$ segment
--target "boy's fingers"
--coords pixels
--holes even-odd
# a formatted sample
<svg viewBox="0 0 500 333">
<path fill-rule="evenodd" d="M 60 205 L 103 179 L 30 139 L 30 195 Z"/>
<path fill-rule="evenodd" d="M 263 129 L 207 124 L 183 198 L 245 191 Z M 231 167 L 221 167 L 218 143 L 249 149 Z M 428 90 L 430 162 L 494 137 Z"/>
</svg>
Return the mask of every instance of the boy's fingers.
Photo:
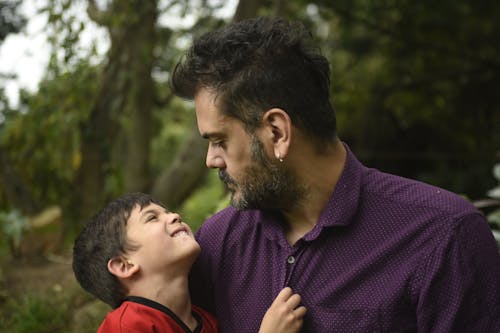
<svg viewBox="0 0 500 333">
<path fill-rule="evenodd" d="M 289 287 L 285 287 L 280 291 L 275 300 L 275 302 L 286 302 L 293 294 L 292 289 Z"/>
<path fill-rule="evenodd" d="M 305 306 L 300 306 L 293 310 L 293 315 L 294 313 L 295 317 L 300 319 L 300 318 L 304 317 L 307 312 L 307 310 Z"/>
<path fill-rule="evenodd" d="M 274 302 L 276 305 L 281 303 L 285 305 L 289 312 L 293 313 L 294 317 L 301 318 L 306 314 L 307 310 L 304 306 L 300 306 L 301 302 L 301 296 L 298 294 L 294 294 L 292 289 L 289 287 L 284 287 L 280 292 L 276 298 Z"/>
<path fill-rule="evenodd" d="M 286 301 L 291 309 L 295 309 L 301 303 L 301 299 L 300 295 L 296 294 L 294 294 L 290 296 L 287 301 Z"/>
</svg>

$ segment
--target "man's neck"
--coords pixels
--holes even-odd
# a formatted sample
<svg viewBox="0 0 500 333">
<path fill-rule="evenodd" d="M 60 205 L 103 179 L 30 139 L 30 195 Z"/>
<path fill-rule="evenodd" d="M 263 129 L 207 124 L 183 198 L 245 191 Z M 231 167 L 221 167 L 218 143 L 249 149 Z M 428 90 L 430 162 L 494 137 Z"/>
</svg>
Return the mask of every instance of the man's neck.
<svg viewBox="0 0 500 333">
<path fill-rule="evenodd" d="M 308 157 L 297 160 L 298 166 L 296 172 L 306 190 L 305 198 L 297 205 L 288 211 L 282 211 L 287 221 L 286 237 L 289 243 L 293 244 L 299 239 L 309 232 L 316 225 L 321 214 L 328 202 L 344 169 L 346 158 L 346 150 L 341 141 L 339 140 L 332 147 L 321 153 L 310 153 Z"/>
</svg>

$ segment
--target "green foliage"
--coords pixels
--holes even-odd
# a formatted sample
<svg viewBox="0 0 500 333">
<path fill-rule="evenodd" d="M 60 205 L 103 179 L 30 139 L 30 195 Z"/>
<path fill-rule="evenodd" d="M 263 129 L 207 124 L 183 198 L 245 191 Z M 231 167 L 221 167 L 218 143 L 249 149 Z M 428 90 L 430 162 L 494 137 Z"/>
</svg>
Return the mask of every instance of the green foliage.
<svg viewBox="0 0 500 333">
<path fill-rule="evenodd" d="M 176 152 L 178 148 L 191 132 L 192 127 L 195 123 L 195 114 L 193 109 L 189 107 L 182 101 L 178 99 L 173 99 L 168 108 L 159 108 L 155 110 L 154 115 L 155 136 L 152 141 L 151 166 L 154 174 L 158 174 L 174 160 Z"/>
<path fill-rule="evenodd" d="M 69 266 L 65 267 L 59 266 L 68 264 L 46 262 L 44 268 L 38 267 L 33 271 L 45 276 L 55 270 L 48 280 L 40 280 L 40 276 L 35 275 L 30 278 L 26 276 L 22 277 L 22 281 L 28 285 L 20 285 L 18 281 L 4 280 L 0 270 L 0 327 L 2 332 L 23 333 L 27 332 L 48 333 L 90 333 L 95 332 L 105 315 L 109 311 L 110 307 L 86 292 L 77 284 L 76 280 L 68 280 L 67 274 L 72 274 Z M 15 270 L 15 268 L 6 264 L 6 271 Z M 26 273 L 30 272 L 27 266 L 22 264 Z"/>
<path fill-rule="evenodd" d="M 500 249 L 500 163 L 496 163 L 493 168 L 493 177 L 496 179 L 497 183 L 495 187 L 487 191 L 488 198 L 484 199 L 474 200 L 473 204 L 484 213 L 488 222 L 492 229 L 493 234 Z"/>
<path fill-rule="evenodd" d="M 86 50 L 85 55 L 80 54 L 85 50 L 77 47 L 80 40 L 81 33 L 85 28 L 85 23 L 81 20 L 82 15 L 75 6 L 72 6 L 71 0 L 60 0 L 54 1 L 52 0 L 47 2 L 45 7 L 40 10 L 41 13 L 46 13 L 48 17 L 48 40 L 52 48 L 48 71 L 49 75 L 57 76 L 61 73 L 69 70 L 84 58 L 89 58 L 96 53 L 93 48 Z"/>
<path fill-rule="evenodd" d="M 34 185 L 30 190 L 42 207 L 54 203 L 58 203 L 64 200 L 72 190 L 70 186 L 81 159 L 79 146 L 80 124 L 86 120 L 96 88 L 97 68 L 91 67 L 88 63 L 82 62 L 73 68 L 73 72 L 67 72 L 57 77 L 43 81 L 40 85 L 38 93 L 31 95 L 23 92 L 21 109 L 26 111 L 9 112 L 7 119 L 0 129 L 0 145 L 5 147 L 15 168 L 23 177 L 26 183 Z"/>
<path fill-rule="evenodd" d="M 194 192 L 181 208 L 180 212 L 183 218 L 191 227 L 195 231 L 200 227 L 204 220 L 214 213 L 225 207 L 229 204 L 229 197 L 225 192 L 224 188 L 218 177 L 216 172 L 209 172 L 204 182 L 197 191 Z"/>
<path fill-rule="evenodd" d="M 18 9 L 21 2 L 20 0 L 9 0 L 5 1 L 0 1 L 0 43 L 5 39 L 7 35 L 11 33 L 15 33 L 19 32 L 26 23 L 26 18 L 18 13 Z"/>
<path fill-rule="evenodd" d="M 29 294 L 19 299 L 10 299 L 0 312 L 0 325 L 6 332 L 25 333 L 30 333 L 34 332 L 43 333 L 55 333 L 53 332 L 64 333 L 71 331 L 67 329 L 68 325 L 68 320 L 67 316 L 69 305 L 68 300 L 63 297 L 48 297 L 40 295 L 33 295 Z"/>
<path fill-rule="evenodd" d="M 0 211 L 0 230 L 9 240 L 13 242 L 13 246 L 16 247 L 18 246 L 21 240 L 23 233 L 28 226 L 28 220 L 18 209 L 14 209 L 7 212 Z"/>
<path fill-rule="evenodd" d="M 496 229 L 500 229 L 500 164 L 496 164 L 493 169 L 493 174 L 498 183 L 497 182 L 497 186 L 492 189 L 488 191 L 487 195 L 491 198 L 495 200 L 496 200 L 496 204 L 497 208 L 488 214 L 487 217 L 488 221 L 492 224 L 495 225 Z M 499 241 L 500 243 L 500 238 Z"/>
<path fill-rule="evenodd" d="M 500 44 L 493 41 L 500 32 L 500 4 L 496 2 L 476 2 L 465 0 L 432 2 L 398 1 L 385 0 L 375 2 L 359 0 L 355 1 L 317 1 L 312 24 L 318 37 L 323 39 L 321 44 L 325 55 L 332 61 L 333 97 L 338 116 L 340 135 L 366 163 L 383 170 L 426 181 L 474 197 L 480 196 L 491 183 L 486 176 L 500 143 L 500 106 L 496 97 L 500 79 L 500 63 L 496 55 L 500 53 Z"/>
</svg>

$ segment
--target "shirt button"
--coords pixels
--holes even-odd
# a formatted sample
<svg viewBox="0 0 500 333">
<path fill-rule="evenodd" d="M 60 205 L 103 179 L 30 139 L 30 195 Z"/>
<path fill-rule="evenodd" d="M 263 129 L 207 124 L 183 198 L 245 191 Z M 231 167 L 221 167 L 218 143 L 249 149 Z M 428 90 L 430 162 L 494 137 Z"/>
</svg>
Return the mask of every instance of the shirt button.
<svg viewBox="0 0 500 333">
<path fill-rule="evenodd" d="M 294 256 L 290 256 L 287 258 L 287 262 L 290 264 L 292 264 L 296 261 L 295 260 Z"/>
</svg>

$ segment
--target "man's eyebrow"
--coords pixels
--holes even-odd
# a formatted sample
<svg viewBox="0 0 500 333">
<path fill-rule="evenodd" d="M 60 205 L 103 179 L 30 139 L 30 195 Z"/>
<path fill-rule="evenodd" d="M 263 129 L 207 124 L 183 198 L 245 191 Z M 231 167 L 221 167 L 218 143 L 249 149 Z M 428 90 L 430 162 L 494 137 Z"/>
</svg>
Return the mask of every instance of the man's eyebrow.
<svg viewBox="0 0 500 333">
<path fill-rule="evenodd" d="M 200 135 L 205 139 L 210 139 L 219 138 L 223 137 L 223 134 L 215 132 L 205 132 Z"/>
</svg>

